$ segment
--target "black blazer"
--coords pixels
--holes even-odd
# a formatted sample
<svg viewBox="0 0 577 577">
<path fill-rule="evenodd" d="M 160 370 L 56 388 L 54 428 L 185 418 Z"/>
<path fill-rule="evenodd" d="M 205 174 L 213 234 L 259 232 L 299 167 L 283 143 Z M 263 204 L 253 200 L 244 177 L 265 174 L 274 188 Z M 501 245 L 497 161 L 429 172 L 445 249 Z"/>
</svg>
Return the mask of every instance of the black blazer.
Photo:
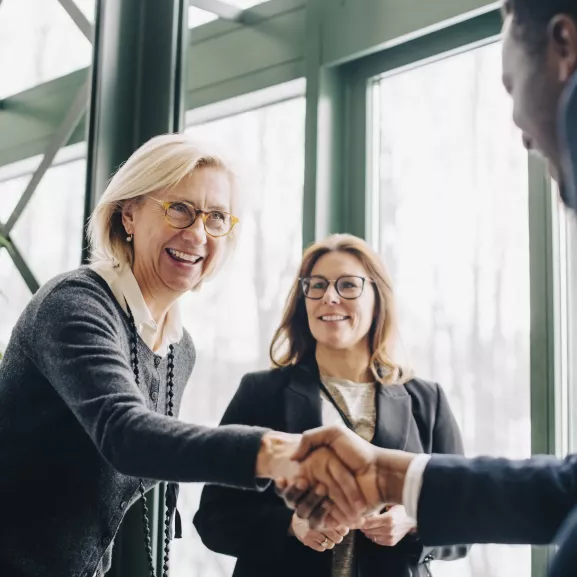
<svg viewBox="0 0 577 577">
<path fill-rule="evenodd" d="M 318 553 L 288 534 L 292 514 L 270 486 L 263 494 L 215 486 L 205 486 L 199 509 L 194 518 L 194 523 L 205 545 L 211 550 L 238 558 L 233 577 L 330 577 L 332 552 Z M 463 453 L 460 433 L 445 396 L 438 385 L 414 378 L 405 385 L 378 386 L 377 419 L 373 445 L 416 452 Z M 300 433 L 322 425 L 319 373 L 315 363 L 248 374 L 244 377 L 221 422 L 262 426 L 291 433 Z M 357 531 L 355 555 L 358 577 L 406 577 L 426 574 L 422 561 L 433 559 L 455 559 L 466 555 L 466 547 L 424 549 L 417 536 L 407 535 L 396 547 L 381 547 Z"/>
</svg>

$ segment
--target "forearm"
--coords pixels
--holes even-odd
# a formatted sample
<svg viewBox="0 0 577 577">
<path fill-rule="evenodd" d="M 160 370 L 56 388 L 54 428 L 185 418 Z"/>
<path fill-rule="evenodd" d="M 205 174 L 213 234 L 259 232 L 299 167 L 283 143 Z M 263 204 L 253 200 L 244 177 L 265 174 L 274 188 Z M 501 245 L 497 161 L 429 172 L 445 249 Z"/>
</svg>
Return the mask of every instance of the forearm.
<svg viewBox="0 0 577 577">
<path fill-rule="evenodd" d="M 417 477 L 412 491 L 407 491 L 407 472 L 416 455 L 381 449 L 378 469 L 379 487 L 384 502 L 404 504 L 409 514 L 416 517 L 420 539 L 427 546 L 481 543 L 545 544 L 551 541 L 566 515 L 577 502 L 576 479 L 577 457 L 570 457 L 563 463 L 552 457 L 540 457 L 525 461 L 485 458 L 470 459 L 454 455 L 434 455 Z M 416 509 L 411 504 L 418 503 Z"/>
<path fill-rule="evenodd" d="M 118 419 L 109 418 L 99 429 L 104 432 L 100 435 L 94 430 L 93 435 L 102 454 L 121 473 L 136 477 L 178 482 L 205 482 L 239 487 L 254 488 L 256 484 L 256 463 L 266 429 L 236 425 L 214 428 L 197 426 L 152 413 L 143 407 L 120 412 Z"/>
<path fill-rule="evenodd" d="M 375 448 L 377 455 L 377 481 L 380 497 L 382 504 L 403 504 L 403 494 L 407 472 L 412 461 L 416 455 L 411 453 L 395 450 Z"/>
<path fill-rule="evenodd" d="M 552 540 L 560 525 L 577 500 L 575 467 L 577 462 L 574 456 L 562 462 L 550 457 L 540 457 L 523 461 L 483 458 L 469 460 L 461 457 L 440 457 L 434 456 L 425 470 L 418 508 L 418 520 L 419 532 L 424 543 L 428 545 L 439 545 L 459 543 L 479 543 L 546 544 Z"/>
<path fill-rule="evenodd" d="M 247 488 L 255 488 L 257 479 L 292 478 L 298 471 L 298 463 L 289 460 L 300 440 L 300 435 L 293 435 L 245 425 L 226 425 L 215 428 L 197 426 L 172 419 L 135 407 L 136 417 L 126 410 L 114 425 L 101 427 L 111 432 L 100 441 L 102 454 L 122 473 L 132 476 L 179 482 L 201 482 Z"/>
</svg>

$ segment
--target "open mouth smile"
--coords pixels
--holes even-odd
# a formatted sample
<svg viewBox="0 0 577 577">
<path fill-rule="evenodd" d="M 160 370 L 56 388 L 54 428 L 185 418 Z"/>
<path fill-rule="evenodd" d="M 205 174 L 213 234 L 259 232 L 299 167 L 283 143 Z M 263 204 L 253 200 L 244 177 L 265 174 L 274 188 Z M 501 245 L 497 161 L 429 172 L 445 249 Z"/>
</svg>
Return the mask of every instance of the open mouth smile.
<svg viewBox="0 0 577 577">
<path fill-rule="evenodd" d="M 198 263 L 203 260 L 202 256 L 191 254 L 171 248 L 167 248 L 166 251 L 169 256 L 176 262 L 183 263 L 189 265 L 194 265 Z"/>
</svg>

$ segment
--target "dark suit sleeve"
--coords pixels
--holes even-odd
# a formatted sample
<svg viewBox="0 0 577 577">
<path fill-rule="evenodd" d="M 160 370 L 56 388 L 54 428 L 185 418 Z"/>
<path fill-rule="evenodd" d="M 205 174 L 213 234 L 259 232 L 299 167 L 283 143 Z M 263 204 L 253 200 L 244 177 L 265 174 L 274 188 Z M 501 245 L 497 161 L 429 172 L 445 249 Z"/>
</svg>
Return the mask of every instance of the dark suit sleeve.
<svg viewBox="0 0 577 577">
<path fill-rule="evenodd" d="M 269 488 L 265 493 L 259 493 L 214 486 L 206 486 L 203 491 L 199 508 L 194 518 L 194 524 L 204 544 L 213 551 L 235 557 L 254 558 L 261 560 L 273 560 L 281 555 L 292 538 L 288 536 L 292 513 L 276 495 L 273 488 Z M 259 383 L 265 386 L 257 387 L 254 376 L 248 375 L 243 378 L 238 390 L 226 411 L 221 424 L 256 424 L 260 419 L 258 413 L 265 413 L 271 404 L 265 388 L 269 383 Z"/>
<path fill-rule="evenodd" d="M 432 453 L 464 455 L 464 450 L 461 433 L 446 396 L 440 386 L 436 384 L 437 398 L 432 440 Z M 431 560 L 444 560 L 446 561 L 460 559 L 466 556 L 468 552 L 468 547 L 457 545 L 455 546 L 434 547 L 428 546 L 423 546 L 420 555 L 420 562 Z M 422 543 L 421 535 L 422 531 L 419 523 L 418 528 L 419 537 L 417 541 Z"/>
<path fill-rule="evenodd" d="M 481 457 L 474 459 L 452 456 L 434 455 L 425 469 L 418 507 L 418 523 L 421 536 L 424 542 L 430 545 L 439 545 L 460 543 L 546 544 L 551 542 L 562 523 L 577 502 L 577 455 L 568 456 L 563 462 L 551 456 L 538 456 L 531 459 L 516 461 L 504 459 Z"/>
<path fill-rule="evenodd" d="M 549 570 L 548 577 L 566 577 L 574 575 L 577 564 L 577 508 L 576 506 L 565 520 L 558 534 L 555 539 L 555 545 L 559 547 L 552 561 Z"/>
</svg>

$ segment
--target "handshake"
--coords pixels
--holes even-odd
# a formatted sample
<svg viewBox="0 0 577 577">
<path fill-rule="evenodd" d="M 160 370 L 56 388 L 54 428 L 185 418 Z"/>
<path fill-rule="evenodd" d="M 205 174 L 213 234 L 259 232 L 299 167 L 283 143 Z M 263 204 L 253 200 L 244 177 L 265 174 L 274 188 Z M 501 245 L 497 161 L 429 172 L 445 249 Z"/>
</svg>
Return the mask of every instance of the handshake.
<svg viewBox="0 0 577 577">
<path fill-rule="evenodd" d="M 356 528 L 361 526 L 365 517 L 381 510 L 387 504 L 401 504 L 406 471 L 415 455 L 401 451 L 375 447 L 347 429 L 333 426 L 315 429 L 300 435 L 272 432 L 264 435 L 257 461 L 257 476 L 274 480 L 278 491 L 290 508 L 302 519 L 307 519 L 311 528 L 332 528 L 340 526 Z"/>
</svg>

